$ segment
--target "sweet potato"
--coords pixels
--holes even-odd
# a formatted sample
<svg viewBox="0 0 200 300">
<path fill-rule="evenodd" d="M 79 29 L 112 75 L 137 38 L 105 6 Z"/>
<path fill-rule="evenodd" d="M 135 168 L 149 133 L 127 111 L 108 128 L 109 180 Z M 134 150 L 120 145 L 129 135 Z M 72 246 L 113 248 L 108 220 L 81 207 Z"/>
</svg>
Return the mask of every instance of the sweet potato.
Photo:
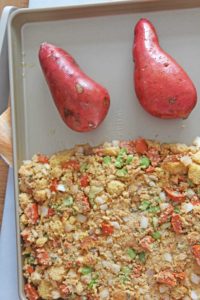
<svg viewBox="0 0 200 300">
<path fill-rule="evenodd" d="M 107 90 L 84 73 L 80 68 L 72 56 L 64 50 L 48 43 L 42 43 L 39 50 L 39 61 L 49 87 L 56 106 L 65 124 L 73 130 L 80 132 L 85 132 L 90 131 L 98 127 L 105 117 L 109 109 L 110 103 L 110 97 Z"/>
<path fill-rule="evenodd" d="M 134 81 L 135 91 L 140 103 L 145 110 L 153 116 L 165 119 L 187 118 L 195 106 L 197 101 L 197 93 L 194 85 L 189 77 L 180 65 L 168 54 L 160 47 L 157 35 L 154 26 L 146 19 L 141 19 L 135 26 L 134 34 L 133 57 L 135 65 L 134 70 Z"/>
</svg>

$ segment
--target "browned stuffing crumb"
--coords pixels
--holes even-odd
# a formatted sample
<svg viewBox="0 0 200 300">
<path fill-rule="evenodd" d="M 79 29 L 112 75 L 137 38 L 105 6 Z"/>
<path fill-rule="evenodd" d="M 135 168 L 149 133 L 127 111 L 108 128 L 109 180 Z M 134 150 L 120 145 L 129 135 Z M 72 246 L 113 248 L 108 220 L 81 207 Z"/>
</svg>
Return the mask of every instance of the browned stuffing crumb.
<svg viewBox="0 0 200 300">
<path fill-rule="evenodd" d="M 154 141 L 140 139 L 132 141 L 114 142 L 93 148 L 88 145 L 77 146 L 70 150 L 58 153 L 50 157 L 40 154 L 34 155 L 31 161 L 25 161 L 19 170 L 19 181 L 20 225 L 22 241 L 23 269 L 25 280 L 25 294 L 29 300 L 45 299 L 106 300 L 147 300 L 200 299 L 200 149 L 196 146 L 189 146 L 178 144 L 164 144 Z"/>
</svg>

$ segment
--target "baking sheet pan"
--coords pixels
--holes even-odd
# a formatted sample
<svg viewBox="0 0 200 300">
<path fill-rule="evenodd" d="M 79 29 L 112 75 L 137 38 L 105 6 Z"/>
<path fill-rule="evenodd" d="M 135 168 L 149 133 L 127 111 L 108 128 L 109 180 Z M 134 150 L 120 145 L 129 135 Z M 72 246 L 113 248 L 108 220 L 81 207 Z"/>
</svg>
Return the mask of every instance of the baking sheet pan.
<svg viewBox="0 0 200 300">
<path fill-rule="evenodd" d="M 167 142 L 182 142 L 191 143 L 194 138 L 200 134 L 199 118 L 200 112 L 200 104 L 198 104 L 187 120 L 160 120 L 149 115 L 141 108 L 134 93 L 133 80 L 133 67 L 132 56 L 133 30 L 136 23 L 142 16 L 151 20 L 157 29 L 161 46 L 177 60 L 189 74 L 196 86 L 199 95 L 200 86 L 200 1 L 133 1 L 113 1 L 102 4 L 78 6 L 54 9 L 22 9 L 13 13 L 9 23 L 9 54 L 12 112 L 15 176 L 15 186 L 18 240 L 20 297 L 24 299 L 21 267 L 20 244 L 18 221 L 18 197 L 17 170 L 23 159 L 30 159 L 34 153 L 43 152 L 48 154 L 82 143 L 98 144 L 106 140 L 119 139 L 129 139 L 142 136 Z M 62 121 L 55 107 L 39 65 L 38 56 L 39 45 L 45 41 L 56 44 L 71 53 L 85 72 L 108 89 L 111 96 L 111 106 L 108 116 L 100 127 L 91 133 L 76 133 L 69 129 Z"/>
</svg>

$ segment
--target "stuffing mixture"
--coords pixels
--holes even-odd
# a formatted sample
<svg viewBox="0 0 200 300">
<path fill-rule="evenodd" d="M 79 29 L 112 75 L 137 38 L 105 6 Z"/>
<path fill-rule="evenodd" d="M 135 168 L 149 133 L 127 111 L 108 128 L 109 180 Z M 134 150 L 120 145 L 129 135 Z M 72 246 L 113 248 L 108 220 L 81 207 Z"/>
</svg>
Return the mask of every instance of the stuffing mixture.
<svg viewBox="0 0 200 300">
<path fill-rule="evenodd" d="M 25 161 L 19 170 L 19 179 L 20 227 L 22 240 L 23 274 L 25 279 L 24 292 L 28 300 L 46 299 L 93 300 L 151 300 L 155 299 L 168 300 L 200 300 L 200 150 L 198 137 L 192 147 L 181 144 L 161 144 L 155 141 L 142 139 L 138 140 L 106 143 L 99 147 L 92 147 L 88 145 L 77 146 L 70 150 L 58 153 L 50 157 L 40 154 L 36 155 L 29 161 Z"/>
</svg>

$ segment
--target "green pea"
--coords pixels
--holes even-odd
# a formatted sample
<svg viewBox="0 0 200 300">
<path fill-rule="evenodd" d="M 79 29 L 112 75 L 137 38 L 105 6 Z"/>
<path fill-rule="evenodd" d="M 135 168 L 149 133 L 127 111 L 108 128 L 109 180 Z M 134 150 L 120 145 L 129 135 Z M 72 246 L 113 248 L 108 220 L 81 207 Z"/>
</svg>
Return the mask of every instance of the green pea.
<svg viewBox="0 0 200 300">
<path fill-rule="evenodd" d="M 158 231 L 157 231 L 153 233 L 152 236 L 155 240 L 156 238 L 156 240 L 161 238 L 161 233 Z"/>
<path fill-rule="evenodd" d="M 73 203 L 74 201 L 72 196 L 68 196 L 67 198 L 63 200 L 64 207 L 65 206 L 69 206 L 73 205 Z"/>
<path fill-rule="evenodd" d="M 126 160 L 126 164 L 130 164 L 133 160 L 134 156 L 133 158 L 133 155 L 128 155 Z"/>
<path fill-rule="evenodd" d="M 80 168 L 81 173 L 82 172 L 85 172 L 89 167 L 90 166 L 86 163 L 83 163 Z"/>
<path fill-rule="evenodd" d="M 150 202 L 148 201 L 144 201 L 140 204 L 139 209 L 143 211 L 144 211 L 148 209 L 150 205 Z"/>
<path fill-rule="evenodd" d="M 111 157 L 109 156 L 105 156 L 103 159 L 103 163 L 107 165 L 111 163 Z"/>
<path fill-rule="evenodd" d="M 97 275 L 93 278 L 92 279 L 90 282 L 89 281 L 88 288 L 91 289 L 96 285 L 98 284 L 98 275 Z"/>
<path fill-rule="evenodd" d="M 125 148 L 121 148 L 119 152 L 118 156 L 124 156 L 122 155 L 127 154 L 127 149 Z"/>
<path fill-rule="evenodd" d="M 130 248 L 127 250 L 127 252 L 128 256 L 132 259 L 135 259 L 136 257 L 136 251 L 134 249 Z"/>
<path fill-rule="evenodd" d="M 148 157 L 144 156 L 143 155 L 140 159 L 140 164 L 141 168 L 143 168 L 144 169 L 149 167 L 150 163 L 150 161 Z"/>
<path fill-rule="evenodd" d="M 151 213 L 156 213 L 160 212 L 160 207 L 158 206 L 152 206 L 148 208 L 148 211 Z"/>
<path fill-rule="evenodd" d="M 124 273 L 125 275 L 129 275 L 131 272 L 130 268 L 127 266 L 123 266 L 121 270 L 123 274 Z"/>
<path fill-rule="evenodd" d="M 80 271 L 83 275 L 86 275 L 92 273 L 93 269 L 91 267 L 87 266 L 83 267 L 82 267 Z"/>
<path fill-rule="evenodd" d="M 118 168 L 122 168 L 123 166 L 123 162 L 120 157 L 120 159 L 117 158 L 115 162 L 115 167 Z"/>
<path fill-rule="evenodd" d="M 139 255 L 139 260 L 143 263 L 145 263 L 146 259 L 146 255 L 145 252 L 140 252 Z"/>
<path fill-rule="evenodd" d="M 175 208 L 174 206 L 174 212 L 178 214 L 180 213 L 180 209 L 177 205 Z"/>
<path fill-rule="evenodd" d="M 116 175 L 120 177 L 123 177 L 127 175 L 128 173 L 129 172 L 125 169 L 119 169 L 121 170 L 117 170 Z"/>
</svg>

